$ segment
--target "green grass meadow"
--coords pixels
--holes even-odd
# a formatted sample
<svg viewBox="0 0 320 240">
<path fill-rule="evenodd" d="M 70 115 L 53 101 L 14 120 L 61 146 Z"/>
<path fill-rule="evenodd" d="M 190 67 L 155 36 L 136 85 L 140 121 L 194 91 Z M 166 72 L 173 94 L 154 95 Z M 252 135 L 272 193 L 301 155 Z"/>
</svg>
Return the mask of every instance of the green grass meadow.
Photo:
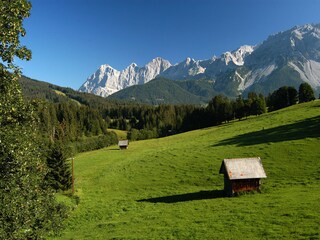
<svg viewBox="0 0 320 240">
<path fill-rule="evenodd" d="M 159 139 L 131 142 L 127 150 L 118 150 L 117 146 L 80 154 L 75 157 L 75 195 L 74 200 L 62 196 L 58 196 L 61 201 L 65 201 L 74 208 L 66 224 L 66 228 L 59 239 L 320 239 L 320 100 L 309 103 L 296 105 L 289 108 L 240 121 L 236 121 L 216 127 L 194 131 Z M 262 181 L 262 192 L 245 194 L 237 197 L 223 197 L 223 175 L 218 174 L 223 158 L 252 157 L 260 156 L 268 178 Z"/>
<path fill-rule="evenodd" d="M 120 130 L 116 129 L 108 129 L 108 131 L 115 132 L 116 136 L 117 134 L 118 139 L 123 140 L 123 139 L 127 139 L 127 131 Z"/>
</svg>

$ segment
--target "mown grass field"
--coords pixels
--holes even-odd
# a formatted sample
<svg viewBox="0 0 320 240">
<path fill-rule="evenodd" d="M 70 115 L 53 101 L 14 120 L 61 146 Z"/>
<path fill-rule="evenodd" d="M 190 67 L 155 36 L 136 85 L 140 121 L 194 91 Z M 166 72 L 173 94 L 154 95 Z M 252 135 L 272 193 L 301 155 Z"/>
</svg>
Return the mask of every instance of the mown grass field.
<svg viewBox="0 0 320 240">
<path fill-rule="evenodd" d="M 300 104 L 286 109 L 241 121 L 234 122 L 220 126 L 186 133 L 164 138 L 130 143 L 128 150 L 121 151 L 115 146 L 100 150 L 81 154 L 75 157 L 75 193 L 79 198 L 78 205 L 74 204 L 75 209 L 66 223 L 66 228 L 60 239 L 320 239 L 320 100 L 305 104 Z M 260 156 L 268 177 L 263 182 L 262 193 L 247 194 L 231 198 L 223 197 L 223 176 L 218 173 L 223 158 L 246 157 Z"/>
</svg>

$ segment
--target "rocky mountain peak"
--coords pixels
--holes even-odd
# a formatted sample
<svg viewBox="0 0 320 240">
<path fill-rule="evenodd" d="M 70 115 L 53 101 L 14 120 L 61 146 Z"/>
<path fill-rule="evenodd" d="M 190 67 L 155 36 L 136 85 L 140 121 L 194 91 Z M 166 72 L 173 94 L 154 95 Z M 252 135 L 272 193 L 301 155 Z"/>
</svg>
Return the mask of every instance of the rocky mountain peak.
<svg viewBox="0 0 320 240">
<path fill-rule="evenodd" d="M 314 89 L 320 87 L 320 25 L 307 24 L 302 26 L 297 26 L 291 29 L 271 35 L 261 44 L 254 46 L 244 45 L 235 50 L 223 53 L 220 57 L 216 57 L 206 60 L 196 60 L 189 57 L 179 63 L 173 65 L 168 61 L 160 57 L 156 57 L 142 67 L 137 66 L 134 62 L 125 69 L 121 71 L 114 69 L 108 64 L 103 65 L 93 74 L 89 77 L 85 83 L 81 86 L 80 91 L 90 92 L 103 96 L 107 96 L 117 91 L 133 85 L 146 83 L 158 76 L 162 76 L 172 80 L 185 80 L 212 79 L 219 91 L 227 86 L 238 89 L 230 91 L 240 93 L 262 82 L 264 87 L 260 89 L 266 92 L 265 86 L 268 86 L 268 81 L 273 81 L 272 86 L 277 86 L 278 82 L 283 81 L 283 78 L 276 77 L 280 70 L 285 72 L 282 76 L 295 79 L 295 84 L 300 81 L 309 82 Z"/>
<path fill-rule="evenodd" d="M 242 46 L 238 49 L 231 52 L 228 51 L 223 54 L 222 53 L 221 59 L 224 60 L 224 61 L 227 66 L 230 62 L 238 66 L 242 66 L 244 64 L 244 60 L 246 56 L 250 55 L 254 50 L 254 48 L 253 46 L 245 45 L 243 46 Z"/>
<path fill-rule="evenodd" d="M 130 68 L 134 68 L 138 66 L 136 63 L 132 63 L 127 67 Z"/>
<path fill-rule="evenodd" d="M 151 80 L 171 66 L 170 62 L 164 59 L 158 57 L 147 63 L 144 67 L 140 67 L 135 63 L 131 63 L 128 67 L 121 71 L 116 70 L 107 64 L 101 65 L 95 73 L 90 76 L 80 88 L 79 91 L 93 93 L 105 97 L 110 95 L 115 92 L 127 87 L 138 84 L 143 84 Z"/>
</svg>

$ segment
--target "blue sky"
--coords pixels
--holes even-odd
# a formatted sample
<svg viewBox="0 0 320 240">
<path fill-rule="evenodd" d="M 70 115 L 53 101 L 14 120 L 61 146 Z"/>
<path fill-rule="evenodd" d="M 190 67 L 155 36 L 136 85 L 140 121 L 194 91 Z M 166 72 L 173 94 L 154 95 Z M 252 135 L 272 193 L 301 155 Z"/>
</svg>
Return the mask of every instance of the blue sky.
<svg viewBox="0 0 320 240">
<path fill-rule="evenodd" d="M 289 29 L 296 25 L 302 25 L 308 23 L 320 23 L 320 0 L 31 0 L 32 5 L 31 16 L 23 22 L 28 35 L 20 40 L 31 49 L 33 54 L 32 60 L 28 62 L 16 61 L 25 76 L 63 86 L 78 89 L 88 76 L 97 70 L 100 65 L 107 63 L 116 69 L 121 70 L 133 62 L 143 66 L 154 58 L 159 57 L 169 60 L 172 64 L 183 61 L 187 57 L 198 59 L 207 59 L 235 49 L 245 44 L 255 45 L 260 43 L 272 34 Z"/>
</svg>

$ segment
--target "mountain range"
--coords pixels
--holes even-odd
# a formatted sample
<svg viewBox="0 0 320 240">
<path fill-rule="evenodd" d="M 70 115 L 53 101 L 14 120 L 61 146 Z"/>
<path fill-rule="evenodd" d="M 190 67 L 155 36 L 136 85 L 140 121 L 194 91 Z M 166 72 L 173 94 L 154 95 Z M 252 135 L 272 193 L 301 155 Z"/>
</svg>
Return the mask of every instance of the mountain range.
<svg viewBox="0 0 320 240">
<path fill-rule="evenodd" d="M 120 72 L 107 64 L 103 65 L 84 82 L 79 91 L 91 93 L 105 97 L 112 95 L 112 98 L 137 99 L 141 94 L 146 97 L 140 101 L 148 102 L 161 99 L 165 102 L 169 98 L 168 89 L 177 89 L 173 93 L 185 92 L 183 98 L 192 99 L 200 99 L 205 101 L 215 94 L 222 93 L 231 97 L 251 91 L 255 91 L 266 95 L 284 85 L 297 87 L 303 82 L 309 83 L 316 92 L 320 92 L 320 24 L 306 24 L 270 36 L 263 42 L 255 46 L 244 45 L 233 51 L 223 53 L 219 58 L 215 56 L 207 60 L 196 60 L 188 58 L 181 62 L 173 65 L 167 60 L 157 57 L 141 68 L 133 63 Z M 161 82 L 161 84 L 154 84 L 144 85 L 152 80 Z M 145 91 L 153 92 L 153 94 L 143 93 Z"/>
<path fill-rule="evenodd" d="M 139 67 L 134 63 L 130 64 L 125 70 L 119 71 L 113 68 L 109 64 L 101 65 L 99 69 L 89 77 L 85 83 L 80 87 L 79 91 L 91 93 L 105 97 L 110 95 L 118 91 L 131 86 L 139 84 L 143 84 L 153 79 L 160 74 L 170 67 L 171 67 L 171 63 L 168 61 L 158 57 L 154 59 L 143 67 Z"/>
</svg>

